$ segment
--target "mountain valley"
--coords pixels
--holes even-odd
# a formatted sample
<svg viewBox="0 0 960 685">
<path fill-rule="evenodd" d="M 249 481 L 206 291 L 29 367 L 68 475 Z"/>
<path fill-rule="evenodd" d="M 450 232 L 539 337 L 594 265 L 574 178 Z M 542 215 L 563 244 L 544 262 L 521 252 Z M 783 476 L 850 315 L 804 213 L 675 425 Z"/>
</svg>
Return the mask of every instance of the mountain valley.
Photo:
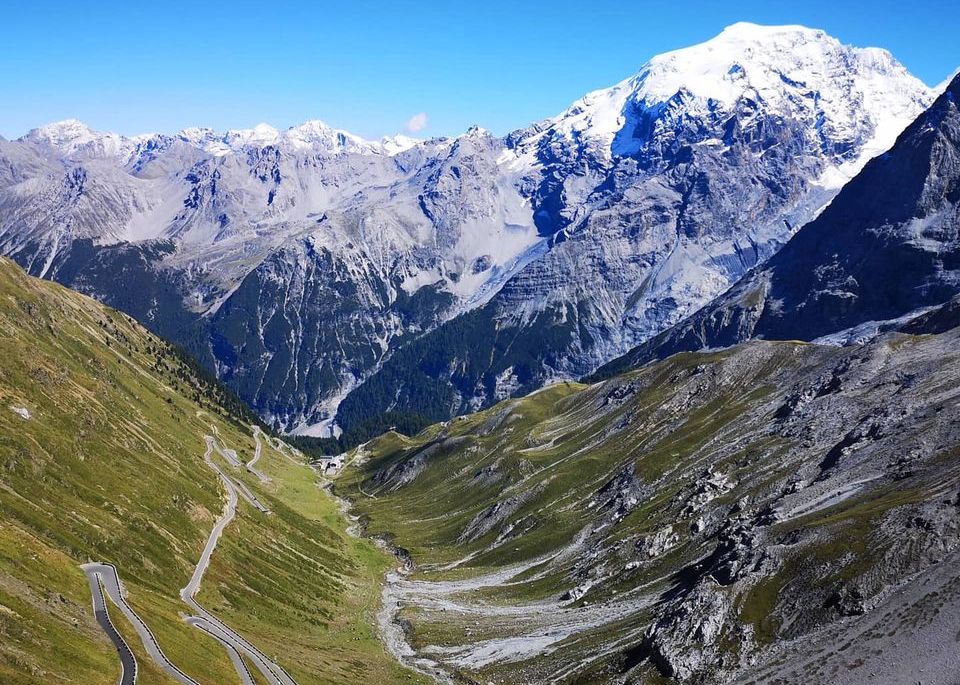
<svg viewBox="0 0 960 685">
<path fill-rule="evenodd" d="M 96 133 L 77 121 L 60 122 L 0 145 L 0 248 L 33 275 L 54 279 L 129 313 L 155 332 L 185 347 L 276 429 L 310 435 L 348 434 L 341 444 L 349 447 L 395 424 L 408 431 L 532 390 L 553 379 L 581 377 L 692 313 L 772 254 L 827 204 L 840 187 L 931 103 L 935 95 L 883 50 L 850 48 L 818 30 L 740 23 L 703 44 L 654 57 L 631 79 L 589 94 L 557 116 L 499 138 L 477 127 L 454 139 L 366 141 L 315 121 L 280 132 L 267 126 L 224 133 L 203 129 L 133 137 Z"/>
<path fill-rule="evenodd" d="M 960 541 L 957 459 L 957 330 L 937 335 L 889 334 L 864 347 L 837 348 L 791 342 L 750 342 L 720 353 L 684 353 L 590 386 L 566 382 L 424 431 L 412 439 L 391 432 L 355 450 L 336 488 L 351 499 L 373 535 L 383 536 L 410 556 L 409 575 L 394 576 L 387 592 L 413 651 L 407 662 L 459 682 L 660 682 L 664 676 L 687 682 L 910 683 L 923 668 L 925 683 L 952 683 L 958 666 L 953 638 L 927 639 L 958 620 L 955 567 Z"/>
<path fill-rule="evenodd" d="M 231 650 L 183 619 L 198 610 L 181 599 L 216 520 L 226 522 L 190 599 L 202 603 L 210 621 L 221 621 L 276 661 L 289 675 L 254 682 L 342 683 L 407 677 L 379 645 L 372 623 L 380 578 L 390 561 L 370 544 L 347 536 L 347 523 L 333 502 L 318 487 L 315 472 L 298 456 L 277 441 L 261 448 L 257 431 L 242 423 L 250 417 L 229 412 L 219 401 L 220 391 L 179 357 L 180 353 L 123 315 L 57 285 L 28 277 L 11 261 L 0 258 L 0 456 L 3 474 L 0 496 L 0 682 L 11 683 L 117 683 L 117 653 L 93 618 L 89 583 L 80 564 L 106 562 L 120 580 L 127 604 L 166 657 L 187 675 L 180 682 L 223 683 L 238 678 Z M 135 659 L 137 683 L 175 683 L 149 653 L 133 622 L 111 601 L 108 615 Z M 223 496 L 230 493 L 235 514 L 222 519 Z M 243 468 L 257 449 L 263 454 L 253 468 Z M 258 671 L 249 652 L 242 657 L 251 671 Z M 112 579 L 100 570 L 105 588 Z"/>
<path fill-rule="evenodd" d="M 820 29 L 737 22 L 705 42 L 652 56 L 629 78 L 584 96 L 556 115 L 500 136 L 475 125 L 459 136 L 364 138 L 315 120 L 281 130 L 268 125 L 222 131 L 200 127 L 134 136 L 95 131 L 76 118 L 38 127 L 0 147 L 0 683 L 260 685 L 439 683 L 446 685 L 957 685 L 960 663 L 960 74 L 929 88 L 884 49 L 847 46 Z M 423 111 L 408 122 L 408 134 L 428 125 Z"/>
</svg>

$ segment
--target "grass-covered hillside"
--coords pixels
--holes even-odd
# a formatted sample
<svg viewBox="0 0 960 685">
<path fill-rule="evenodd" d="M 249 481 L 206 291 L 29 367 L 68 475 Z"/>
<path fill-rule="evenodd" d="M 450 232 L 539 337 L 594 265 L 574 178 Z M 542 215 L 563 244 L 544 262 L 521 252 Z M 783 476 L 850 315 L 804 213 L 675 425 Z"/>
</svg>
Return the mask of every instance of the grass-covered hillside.
<svg viewBox="0 0 960 685">
<path fill-rule="evenodd" d="M 191 611 L 178 595 L 192 574 L 216 519 L 224 512 L 224 484 L 203 458 L 207 434 L 246 463 L 254 457 L 255 441 L 249 426 L 221 407 L 231 400 L 171 348 L 129 318 L 59 286 L 28 277 L 10 261 L 0 259 L 0 681 L 6 685 L 64 683 L 113 685 L 121 673 L 117 650 L 93 618 L 90 587 L 79 565 L 89 561 L 113 563 L 124 585 L 129 605 L 146 622 L 168 659 L 202 685 L 241 682 L 236 668 L 222 644 L 183 620 Z M 382 574 L 392 561 L 367 542 L 348 537 L 338 506 L 318 487 L 314 471 L 265 443 L 254 474 L 214 453 L 215 464 L 271 511 L 267 515 L 241 497 L 235 516 L 220 537 L 196 598 L 201 604 L 283 668 L 298 683 L 416 682 L 416 676 L 397 665 L 379 645 L 374 624 Z M 148 655 L 133 627 L 110 602 L 110 618 L 137 658 L 139 684 L 175 683 Z M 244 656 L 256 684 L 264 680 Z"/>
<path fill-rule="evenodd" d="M 939 335 L 887 337 L 865 347 L 836 348 L 789 342 L 757 342 L 713 353 L 682 354 L 593 385 L 561 384 L 431 428 L 410 439 L 391 432 L 356 449 L 336 488 L 350 498 L 370 529 L 408 551 L 416 568 L 409 577 L 394 577 L 388 588 L 398 640 L 415 648 L 421 667 L 476 683 L 659 683 L 670 677 L 684 682 L 881 683 L 903 682 L 946 683 L 956 676 L 954 629 L 960 614 L 958 556 L 960 536 L 960 336 L 956 330 Z"/>
</svg>

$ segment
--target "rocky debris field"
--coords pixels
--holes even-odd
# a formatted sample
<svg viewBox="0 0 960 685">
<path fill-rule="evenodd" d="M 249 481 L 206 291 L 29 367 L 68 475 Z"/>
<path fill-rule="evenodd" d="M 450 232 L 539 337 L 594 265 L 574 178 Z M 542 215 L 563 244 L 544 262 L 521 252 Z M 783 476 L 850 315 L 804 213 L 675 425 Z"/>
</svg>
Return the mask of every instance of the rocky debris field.
<svg viewBox="0 0 960 685">
<path fill-rule="evenodd" d="M 866 346 L 841 348 L 798 343 L 755 342 L 714 353 L 682 354 L 590 386 L 562 383 L 478 414 L 439 424 L 410 439 L 391 432 L 365 445 L 365 459 L 336 482 L 372 533 L 384 535 L 417 564 L 412 574 L 393 577 L 385 596 L 407 642 L 408 658 L 429 660 L 450 677 L 479 682 L 656 682 L 665 675 L 682 682 L 951 682 L 957 646 L 946 628 L 957 610 L 950 591 L 960 577 L 953 562 L 960 548 L 960 349 L 957 330 L 935 335 L 889 334 Z"/>
</svg>

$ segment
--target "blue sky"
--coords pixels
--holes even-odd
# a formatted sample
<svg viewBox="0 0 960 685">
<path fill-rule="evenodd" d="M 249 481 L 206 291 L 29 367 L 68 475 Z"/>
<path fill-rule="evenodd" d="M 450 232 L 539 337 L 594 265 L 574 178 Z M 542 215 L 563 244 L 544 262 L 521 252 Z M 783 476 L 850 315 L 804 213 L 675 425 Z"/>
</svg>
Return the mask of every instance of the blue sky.
<svg viewBox="0 0 960 685">
<path fill-rule="evenodd" d="M 823 29 L 849 44 L 886 47 L 915 74 L 932 86 L 960 65 L 957 29 L 960 24 L 960 2 L 939 0 L 853 2 L 848 0 L 685 2 L 681 0 L 548 2 L 487 0 L 473 3 L 427 0 L 416 3 L 312 2 L 62 2 L 38 0 L 7 4 L 0 18 L 0 135 L 16 137 L 35 126 L 73 116 L 96 128 L 131 134 L 149 131 L 172 132 L 193 124 L 221 129 L 252 126 L 263 121 L 283 128 L 315 117 L 369 138 L 400 132 L 414 115 L 425 114 L 420 136 L 456 134 L 475 123 L 500 134 L 556 113 L 585 92 L 610 85 L 634 73 L 651 55 L 706 40 L 733 22 L 799 23 Z"/>
</svg>

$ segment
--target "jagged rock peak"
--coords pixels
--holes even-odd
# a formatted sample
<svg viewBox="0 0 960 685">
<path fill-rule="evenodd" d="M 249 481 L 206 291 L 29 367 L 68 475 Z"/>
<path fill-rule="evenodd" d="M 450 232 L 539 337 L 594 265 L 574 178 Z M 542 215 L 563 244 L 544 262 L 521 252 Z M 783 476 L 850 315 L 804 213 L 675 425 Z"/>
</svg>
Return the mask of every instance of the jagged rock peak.
<svg viewBox="0 0 960 685">
<path fill-rule="evenodd" d="M 111 132 L 99 132 L 77 119 L 68 119 L 34 129 L 18 140 L 51 148 L 64 157 L 114 157 L 125 161 L 143 145 L 152 141 L 164 141 L 177 140 L 215 155 L 223 155 L 249 148 L 260 148 L 273 145 L 296 151 L 311 151 L 331 153 L 396 154 L 419 144 L 419 139 L 403 135 L 386 136 L 379 140 L 368 140 L 344 130 L 334 128 L 320 120 L 310 120 L 282 131 L 266 123 L 261 123 L 250 129 L 230 129 L 223 133 L 207 127 L 188 127 L 171 136 L 153 133 L 129 136 Z"/>
</svg>

